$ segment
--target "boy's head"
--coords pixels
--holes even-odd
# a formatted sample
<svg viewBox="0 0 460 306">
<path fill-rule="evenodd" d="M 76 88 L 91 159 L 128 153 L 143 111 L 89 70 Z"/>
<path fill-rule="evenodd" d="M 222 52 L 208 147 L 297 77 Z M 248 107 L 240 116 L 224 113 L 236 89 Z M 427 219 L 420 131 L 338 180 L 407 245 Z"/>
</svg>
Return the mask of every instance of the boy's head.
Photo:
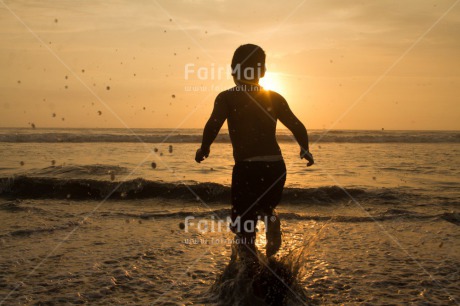
<svg viewBox="0 0 460 306">
<path fill-rule="evenodd" d="M 232 70 L 232 75 L 235 80 L 243 80 L 259 82 L 257 81 L 264 76 L 266 68 L 265 67 L 265 60 L 266 56 L 264 50 L 260 47 L 256 45 L 252 44 L 245 44 L 238 47 L 234 53 L 232 60 L 231 66 Z"/>
</svg>

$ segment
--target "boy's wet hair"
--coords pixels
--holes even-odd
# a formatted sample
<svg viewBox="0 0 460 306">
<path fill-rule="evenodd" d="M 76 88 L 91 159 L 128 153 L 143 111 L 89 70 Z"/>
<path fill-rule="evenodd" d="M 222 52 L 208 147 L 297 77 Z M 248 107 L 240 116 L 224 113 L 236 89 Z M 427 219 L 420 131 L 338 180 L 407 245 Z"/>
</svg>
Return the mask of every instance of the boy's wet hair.
<svg viewBox="0 0 460 306">
<path fill-rule="evenodd" d="M 246 44 L 242 45 L 236 49 L 233 56 L 231 65 L 232 71 L 232 75 L 240 78 L 242 74 L 247 68 L 252 69 L 255 73 L 255 78 L 262 78 L 265 71 L 265 63 L 266 55 L 263 49 L 259 46 L 252 44 Z"/>
</svg>

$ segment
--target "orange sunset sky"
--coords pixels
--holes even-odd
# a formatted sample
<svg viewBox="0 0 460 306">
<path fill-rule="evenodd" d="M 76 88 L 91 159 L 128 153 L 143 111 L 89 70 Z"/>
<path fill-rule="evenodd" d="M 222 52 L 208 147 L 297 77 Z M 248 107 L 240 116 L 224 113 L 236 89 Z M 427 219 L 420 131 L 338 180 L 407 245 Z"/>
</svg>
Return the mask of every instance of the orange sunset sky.
<svg viewBox="0 0 460 306">
<path fill-rule="evenodd" d="M 0 0 L 0 127 L 29 127 L 32 122 L 38 127 L 193 128 L 202 127 L 210 114 L 214 99 L 219 90 L 233 86 L 233 82 L 225 73 L 218 77 L 218 69 L 227 69 L 235 48 L 244 43 L 257 43 L 267 52 L 267 87 L 275 89 L 285 96 L 295 113 L 311 129 L 441 129 L 460 130 L 460 0 L 356 1 L 247 1 L 163 0 L 127 1 Z M 193 73 L 186 74 L 187 67 L 192 67 Z M 209 75 L 198 75 L 198 68 Z"/>
</svg>

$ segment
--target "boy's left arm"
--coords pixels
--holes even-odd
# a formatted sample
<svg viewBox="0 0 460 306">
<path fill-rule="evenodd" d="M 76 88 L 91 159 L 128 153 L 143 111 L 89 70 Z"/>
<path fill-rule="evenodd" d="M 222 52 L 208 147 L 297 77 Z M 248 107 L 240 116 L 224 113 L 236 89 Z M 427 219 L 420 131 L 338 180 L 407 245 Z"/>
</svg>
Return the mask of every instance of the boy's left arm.
<svg viewBox="0 0 460 306">
<path fill-rule="evenodd" d="M 278 105 L 277 110 L 278 118 L 294 135 L 301 148 L 300 153 L 300 158 L 308 160 L 307 166 L 310 166 L 314 164 L 314 160 L 313 156 L 309 151 L 309 143 L 307 130 L 300 120 L 294 115 L 286 101 L 282 96 L 279 96 Z"/>
<path fill-rule="evenodd" d="M 209 156 L 210 148 L 211 145 L 215 139 L 219 132 L 228 115 L 228 109 L 224 99 L 222 93 L 217 96 L 215 101 L 213 110 L 211 115 L 205 126 L 203 133 L 202 144 L 200 148 L 196 152 L 195 160 L 199 163 Z"/>
</svg>

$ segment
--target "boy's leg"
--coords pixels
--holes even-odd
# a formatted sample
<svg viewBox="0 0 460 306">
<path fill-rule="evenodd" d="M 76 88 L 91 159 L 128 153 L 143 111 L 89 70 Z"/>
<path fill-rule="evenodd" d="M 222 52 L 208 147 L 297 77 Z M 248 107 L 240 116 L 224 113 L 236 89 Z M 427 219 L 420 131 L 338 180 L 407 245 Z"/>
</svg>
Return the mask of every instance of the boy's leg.
<svg viewBox="0 0 460 306">
<path fill-rule="evenodd" d="M 257 249 L 255 245 L 256 236 L 255 227 L 254 230 L 250 229 L 244 229 L 244 223 L 250 222 L 256 224 L 257 219 L 252 219 L 242 218 L 244 219 L 236 218 L 232 218 L 233 224 L 239 223 L 242 227 L 237 226 L 231 228 L 235 235 L 235 239 L 234 243 L 236 244 L 237 255 L 243 259 L 250 259 L 256 262 L 257 258 Z"/>
<path fill-rule="evenodd" d="M 274 221 L 266 224 L 267 232 L 267 243 L 266 250 L 267 256 L 272 256 L 279 250 L 281 243 L 281 234 L 279 217 L 273 212 L 280 201 L 286 178 L 286 168 L 283 160 L 278 162 L 243 162 L 235 164 L 233 169 L 231 194 L 232 198 L 232 220 L 235 226 L 239 225 L 239 228 L 232 228 L 233 231 L 247 238 L 241 241 L 247 242 L 242 246 L 246 249 L 255 251 L 255 226 L 259 216 L 261 217 L 265 216 Z M 253 225 L 251 230 L 245 229 L 244 224 L 249 221 Z M 239 222 L 235 222 L 238 217 L 240 217 Z"/>
<path fill-rule="evenodd" d="M 274 210 L 273 213 L 265 217 L 266 222 L 265 227 L 266 225 L 266 235 L 267 239 L 266 252 L 266 256 L 269 257 L 275 255 L 278 251 L 282 244 L 281 225 L 280 220 L 278 216 Z"/>
<path fill-rule="evenodd" d="M 257 216 L 254 215 L 252 211 L 246 211 L 256 199 L 250 189 L 251 173 L 251 169 L 249 164 L 244 162 L 235 164 L 232 176 L 231 196 L 232 208 L 231 214 L 232 224 L 231 229 L 236 235 L 235 237 L 236 247 L 239 257 L 255 259 L 257 258 L 257 253 L 255 245 L 255 241 L 256 237 L 255 228 L 257 221 Z"/>
<path fill-rule="evenodd" d="M 280 162 L 267 163 L 267 170 L 268 184 L 267 191 L 260 204 L 264 214 L 264 218 L 266 230 L 267 243 L 266 248 L 266 256 L 269 257 L 276 254 L 282 243 L 280 218 L 276 212 L 275 209 L 280 202 L 286 178 L 286 170 L 284 162 L 280 160 Z"/>
</svg>

